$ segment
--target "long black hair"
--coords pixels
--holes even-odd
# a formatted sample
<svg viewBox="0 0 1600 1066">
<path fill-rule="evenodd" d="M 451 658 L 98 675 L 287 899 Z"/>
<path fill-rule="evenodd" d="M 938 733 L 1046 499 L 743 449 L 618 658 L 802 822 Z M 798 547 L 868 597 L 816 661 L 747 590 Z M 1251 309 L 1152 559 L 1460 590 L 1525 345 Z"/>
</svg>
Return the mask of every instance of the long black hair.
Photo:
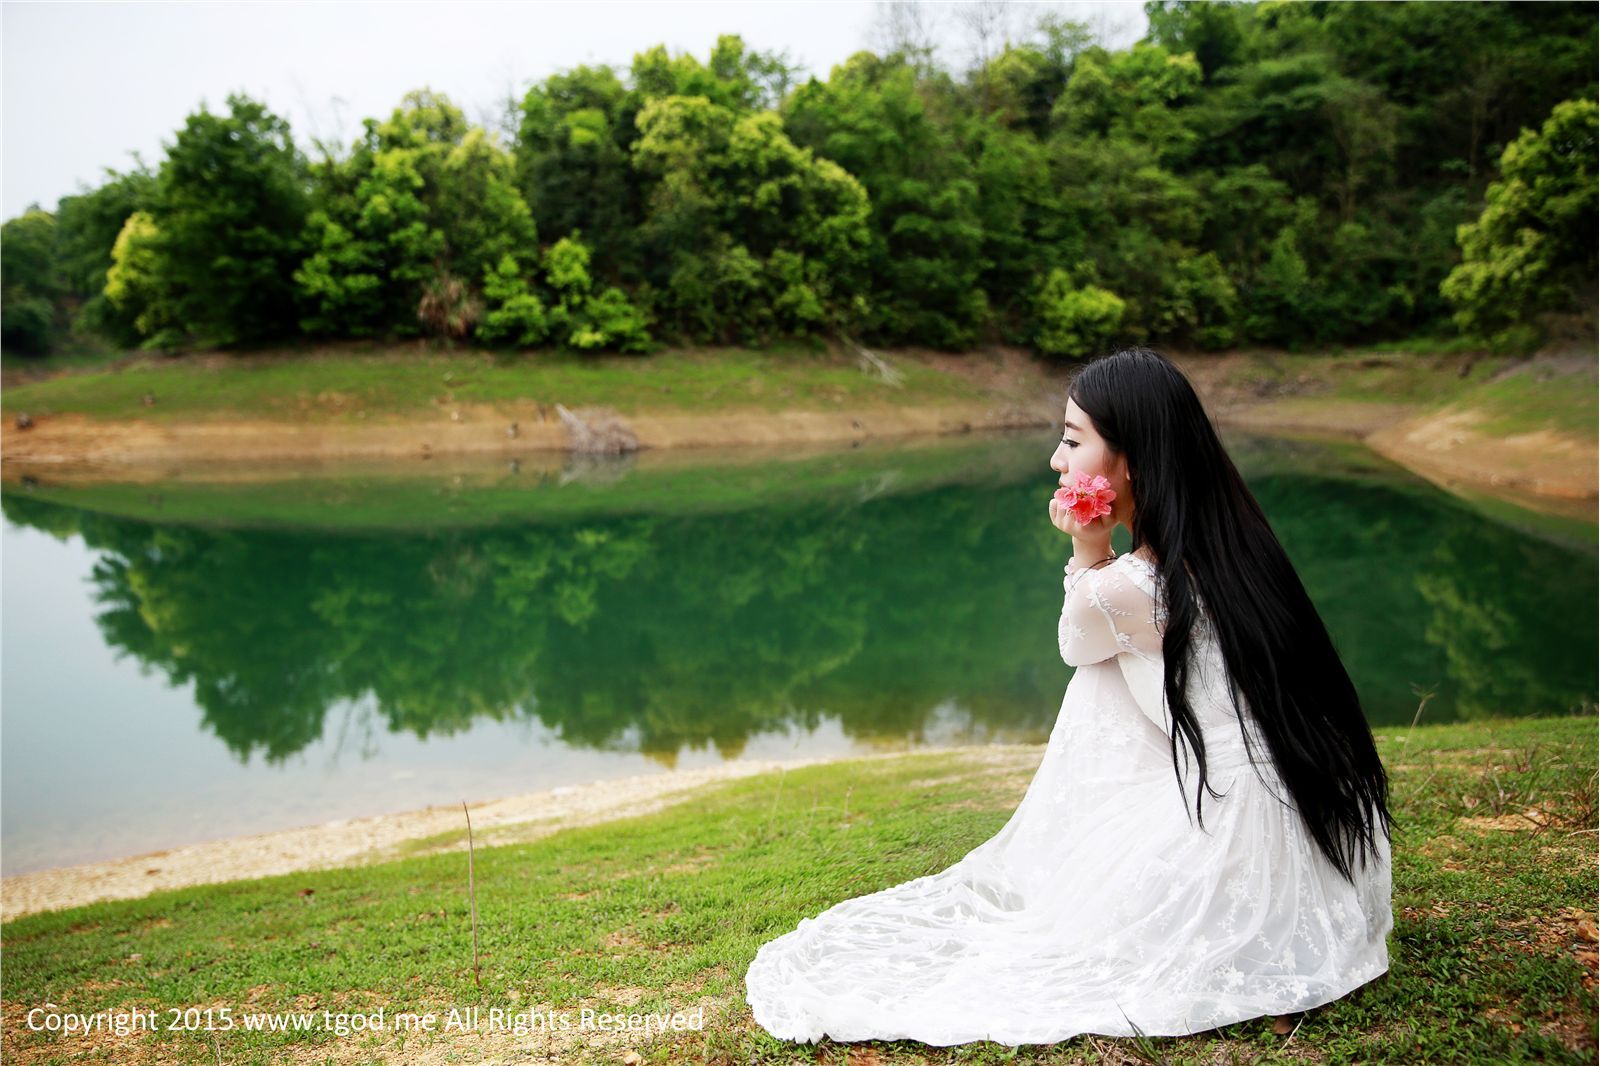
<svg viewBox="0 0 1600 1066">
<path fill-rule="evenodd" d="M 1356 691 L 1321 619 L 1270 524 L 1222 444 L 1190 381 L 1171 361 L 1149 348 L 1134 346 L 1088 363 L 1072 378 L 1066 394 L 1088 417 L 1113 453 L 1125 457 L 1134 509 L 1131 520 L 1133 549 L 1148 544 L 1157 557 L 1167 620 L 1163 640 L 1164 688 L 1173 719 L 1171 746 L 1179 782 L 1178 744 L 1180 732 L 1197 756 L 1200 771 L 1194 806 L 1202 827 L 1201 787 L 1219 796 L 1208 784 L 1203 740 L 1187 697 L 1192 629 L 1197 619 L 1196 589 L 1206 604 L 1228 668 L 1230 697 L 1248 749 L 1250 742 L 1239 703 L 1241 693 L 1313 840 L 1348 882 L 1357 853 L 1364 869 L 1377 822 L 1392 840 L 1388 780 Z"/>
</svg>

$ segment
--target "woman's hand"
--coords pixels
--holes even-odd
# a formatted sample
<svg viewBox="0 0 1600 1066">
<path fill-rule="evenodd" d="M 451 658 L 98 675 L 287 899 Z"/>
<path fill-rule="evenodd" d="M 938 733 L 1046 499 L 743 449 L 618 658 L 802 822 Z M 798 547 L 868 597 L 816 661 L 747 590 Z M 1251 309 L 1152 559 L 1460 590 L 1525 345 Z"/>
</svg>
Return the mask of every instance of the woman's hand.
<svg viewBox="0 0 1600 1066">
<path fill-rule="evenodd" d="M 1079 523 L 1071 510 L 1052 494 L 1049 506 L 1050 521 L 1061 531 L 1072 536 L 1074 543 L 1074 557 L 1081 557 L 1087 562 L 1098 560 L 1111 554 L 1110 547 L 1114 525 L 1111 514 L 1102 515 L 1087 523 Z"/>
</svg>

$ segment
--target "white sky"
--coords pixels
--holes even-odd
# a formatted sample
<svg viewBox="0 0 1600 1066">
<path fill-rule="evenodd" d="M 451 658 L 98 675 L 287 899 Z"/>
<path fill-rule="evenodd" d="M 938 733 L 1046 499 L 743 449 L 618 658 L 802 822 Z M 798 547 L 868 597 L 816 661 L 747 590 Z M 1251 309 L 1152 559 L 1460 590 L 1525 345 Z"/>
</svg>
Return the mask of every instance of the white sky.
<svg viewBox="0 0 1600 1066">
<path fill-rule="evenodd" d="M 0 7 L 0 217 L 12 219 L 34 202 L 53 212 L 59 197 L 103 184 L 107 167 L 123 173 L 135 167 L 133 151 L 155 170 L 187 116 L 205 103 L 213 113 L 226 113 L 228 92 L 244 92 L 288 120 L 298 143 L 309 152 L 313 136 L 348 144 L 359 133 L 363 117 L 387 117 L 408 90 L 426 87 L 445 94 L 475 123 L 492 124 L 506 95 L 580 64 L 608 64 L 625 69 L 634 55 L 658 43 L 705 61 L 719 33 L 738 33 L 751 50 L 784 52 L 820 78 L 855 51 L 877 46 L 883 0 L 767 0 L 763 2 L 432 2 L 216 2 L 36 3 L 11 0 Z M 1137 0 L 1010 4 L 1007 16 L 1019 29 L 1046 9 L 1087 23 L 1112 47 L 1125 47 L 1143 35 L 1147 21 Z M 971 50 L 957 16 L 970 3 L 925 3 L 940 44 L 939 59 L 948 69 L 963 69 Z"/>
</svg>

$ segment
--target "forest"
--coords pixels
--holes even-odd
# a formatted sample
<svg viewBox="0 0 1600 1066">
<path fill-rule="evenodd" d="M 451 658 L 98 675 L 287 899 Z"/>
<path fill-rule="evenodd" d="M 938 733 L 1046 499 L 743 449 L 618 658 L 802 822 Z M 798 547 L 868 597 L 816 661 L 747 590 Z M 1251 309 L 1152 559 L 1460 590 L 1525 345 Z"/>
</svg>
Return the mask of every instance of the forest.
<svg viewBox="0 0 1600 1066">
<path fill-rule="evenodd" d="M 1085 25 L 1046 11 L 1014 38 L 988 42 L 962 70 L 940 61 L 913 20 L 902 20 L 892 47 L 858 51 L 820 81 L 779 53 L 752 51 L 739 36 L 720 36 L 704 60 L 657 46 L 634 56 L 628 69 L 578 65 L 531 85 L 492 128 L 468 122 L 458 104 L 427 86 L 408 92 L 388 117 L 363 119 L 354 142 L 298 144 L 286 120 L 244 94 L 186 116 L 158 165 L 106 171 L 104 183 L 6 221 L 0 234 L 0 342 L 9 356 L 99 347 L 173 352 L 366 339 L 385 344 L 426 338 L 487 349 L 649 353 L 668 346 L 832 339 L 957 351 L 1003 342 L 1056 358 L 1085 358 L 1120 343 L 1157 343 L 1201 351 L 1260 344 L 1294 349 L 1428 335 L 1530 351 L 1556 330 L 1593 331 L 1596 281 L 1597 19 L 1593 3 L 1151 2 L 1144 39 L 1110 50 Z"/>
</svg>

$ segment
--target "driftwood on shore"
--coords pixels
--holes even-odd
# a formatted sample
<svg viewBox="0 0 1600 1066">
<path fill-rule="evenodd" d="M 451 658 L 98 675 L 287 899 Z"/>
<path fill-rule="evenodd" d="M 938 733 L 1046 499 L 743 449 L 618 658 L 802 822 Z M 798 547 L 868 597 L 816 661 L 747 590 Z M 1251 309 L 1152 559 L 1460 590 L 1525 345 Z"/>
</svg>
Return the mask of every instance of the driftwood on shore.
<svg viewBox="0 0 1600 1066">
<path fill-rule="evenodd" d="M 554 406 L 569 433 L 571 451 L 586 454 L 613 454 L 635 451 L 640 447 L 636 434 L 616 412 L 607 408 L 585 409 L 579 414 L 558 403 Z"/>
<path fill-rule="evenodd" d="M 859 344 L 850 337 L 841 335 L 842 341 L 856 353 L 861 362 L 863 371 L 877 372 L 884 382 L 896 388 L 903 387 L 903 374 L 885 359 Z"/>
</svg>

